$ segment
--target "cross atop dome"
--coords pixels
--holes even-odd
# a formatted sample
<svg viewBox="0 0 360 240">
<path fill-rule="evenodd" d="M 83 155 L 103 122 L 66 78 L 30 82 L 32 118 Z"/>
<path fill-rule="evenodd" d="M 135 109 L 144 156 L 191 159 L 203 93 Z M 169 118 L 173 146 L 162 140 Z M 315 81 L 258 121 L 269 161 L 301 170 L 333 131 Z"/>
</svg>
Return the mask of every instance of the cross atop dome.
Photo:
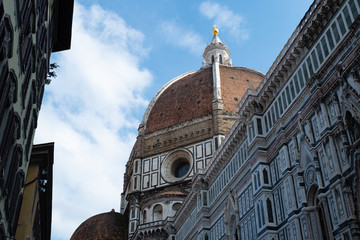
<svg viewBox="0 0 360 240">
<path fill-rule="evenodd" d="M 203 68 L 210 66 L 214 63 L 217 62 L 222 65 L 232 66 L 232 60 L 229 58 L 231 53 L 229 51 L 227 46 L 222 42 L 218 36 L 219 31 L 217 27 L 213 24 L 212 34 L 213 32 L 213 37 L 211 43 L 206 46 L 203 56 L 205 60 L 202 65 L 202 69 Z"/>
</svg>

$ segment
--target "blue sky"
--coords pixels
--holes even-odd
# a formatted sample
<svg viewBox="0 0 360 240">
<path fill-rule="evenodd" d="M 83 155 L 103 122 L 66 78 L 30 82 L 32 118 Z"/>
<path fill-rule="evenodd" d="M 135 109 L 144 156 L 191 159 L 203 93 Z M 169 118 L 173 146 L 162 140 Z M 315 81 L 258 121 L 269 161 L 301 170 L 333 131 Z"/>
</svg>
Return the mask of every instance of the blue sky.
<svg viewBox="0 0 360 240">
<path fill-rule="evenodd" d="M 51 61 L 61 66 L 56 71 L 58 76 L 46 89 L 34 143 L 55 142 L 52 239 L 57 240 L 69 239 L 77 227 L 86 219 L 96 214 L 110 211 L 112 208 L 119 211 L 125 165 L 137 135 L 137 129 L 148 103 L 163 85 L 180 74 L 199 69 L 203 60 L 202 55 L 207 43 L 211 41 L 212 35 L 211 31 L 214 24 L 218 26 L 220 39 L 228 45 L 234 65 L 251 68 L 266 73 L 312 2 L 308 0 L 258 0 L 254 1 L 236 0 L 210 1 L 142 0 L 77 0 L 75 4 L 71 50 L 53 54 Z"/>
</svg>

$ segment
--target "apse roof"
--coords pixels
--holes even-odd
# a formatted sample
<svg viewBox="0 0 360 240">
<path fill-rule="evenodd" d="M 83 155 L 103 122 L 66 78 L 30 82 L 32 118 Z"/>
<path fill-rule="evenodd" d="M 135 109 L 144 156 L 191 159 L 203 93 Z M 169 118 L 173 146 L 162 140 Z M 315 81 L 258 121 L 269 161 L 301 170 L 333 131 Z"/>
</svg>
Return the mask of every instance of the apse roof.
<svg viewBox="0 0 360 240">
<path fill-rule="evenodd" d="M 89 218 L 80 225 L 73 234 L 70 240 L 87 240 L 92 239 L 113 240 L 123 240 L 127 239 L 127 235 L 128 221 L 126 217 L 119 213 L 113 210 L 110 212 L 99 214 Z"/>
</svg>

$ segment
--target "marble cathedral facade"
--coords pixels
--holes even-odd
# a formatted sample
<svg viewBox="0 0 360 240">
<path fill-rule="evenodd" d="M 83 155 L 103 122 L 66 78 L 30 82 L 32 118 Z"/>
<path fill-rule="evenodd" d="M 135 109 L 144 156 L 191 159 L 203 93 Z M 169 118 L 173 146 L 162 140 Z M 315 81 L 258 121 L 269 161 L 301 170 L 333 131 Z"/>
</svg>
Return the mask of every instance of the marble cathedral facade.
<svg viewBox="0 0 360 240">
<path fill-rule="evenodd" d="M 225 131 L 217 131 L 215 126 L 196 130 L 200 125 L 194 125 L 193 134 L 186 137 L 196 140 L 185 146 L 180 143 L 180 136 L 172 137 L 171 147 L 166 148 L 159 132 L 151 139 L 153 144 L 142 149 L 142 154 L 158 143 L 158 154 L 133 157 L 136 153 L 136 145 L 127 167 L 121 211 L 129 216 L 129 239 L 267 239 L 271 240 L 294 239 L 360 239 L 360 97 L 360 64 L 359 60 L 360 46 L 360 0 L 315 0 L 273 64 L 258 86 L 241 94 L 237 107 L 236 119 L 231 118 L 233 125 Z M 221 68 L 229 54 L 224 54 L 223 49 L 210 44 L 212 59 L 204 53 L 206 62 L 203 68 L 212 67 L 214 89 L 226 79 L 226 74 L 217 74 L 216 68 Z M 215 115 L 217 110 L 224 111 L 225 94 L 213 99 L 213 123 L 230 115 Z M 169 190 L 156 200 L 150 200 L 145 203 L 141 199 L 149 192 L 144 186 L 158 189 L 152 193 L 152 199 L 165 187 Z M 188 164 L 184 170 L 187 174 L 182 175 L 181 168 L 187 160 Z M 206 135 L 209 130 L 208 138 L 200 138 L 199 134 Z M 160 131 L 163 135 L 174 128 Z M 160 174 L 155 178 L 151 178 L 154 173 Z M 151 137 L 142 140 L 142 144 Z M 183 152 L 176 149 L 185 148 Z M 174 174 L 180 174 L 178 179 Z M 160 170 L 156 172 L 156 165 Z M 142 130 L 140 125 L 139 136 Z"/>
</svg>

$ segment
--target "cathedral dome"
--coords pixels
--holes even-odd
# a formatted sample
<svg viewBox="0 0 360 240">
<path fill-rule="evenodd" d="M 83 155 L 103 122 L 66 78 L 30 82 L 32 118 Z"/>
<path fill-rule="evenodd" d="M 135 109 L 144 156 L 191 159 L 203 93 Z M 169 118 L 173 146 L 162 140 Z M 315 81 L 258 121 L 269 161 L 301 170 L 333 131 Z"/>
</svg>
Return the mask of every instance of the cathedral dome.
<svg viewBox="0 0 360 240">
<path fill-rule="evenodd" d="M 112 240 L 123 240 L 127 239 L 128 220 L 125 216 L 113 210 L 110 212 L 99 214 L 89 218 L 80 225 L 73 234 L 70 240 L 87 240 L 91 239 Z"/>
<path fill-rule="evenodd" d="M 212 104 L 214 99 L 214 79 L 212 67 L 207 67 L 202 69 L 184 74 L 168 82 L 157 94 L 150 103 L 142 121 L 142 125 L 145 129 L 145 133 L 149 133 L 172 126 L 188 121 L 213 114 L 213 108 Z M 223 111 L 228 114 L 235 114 L 237 111 L 237 105 L 248 88 L 255 89 L 263 79 L 264 75 L 257 71 L 248 68 L 219 65 L 220 75 L 220 86 L 221 96 L 223 103 Z"/>
</svg>

